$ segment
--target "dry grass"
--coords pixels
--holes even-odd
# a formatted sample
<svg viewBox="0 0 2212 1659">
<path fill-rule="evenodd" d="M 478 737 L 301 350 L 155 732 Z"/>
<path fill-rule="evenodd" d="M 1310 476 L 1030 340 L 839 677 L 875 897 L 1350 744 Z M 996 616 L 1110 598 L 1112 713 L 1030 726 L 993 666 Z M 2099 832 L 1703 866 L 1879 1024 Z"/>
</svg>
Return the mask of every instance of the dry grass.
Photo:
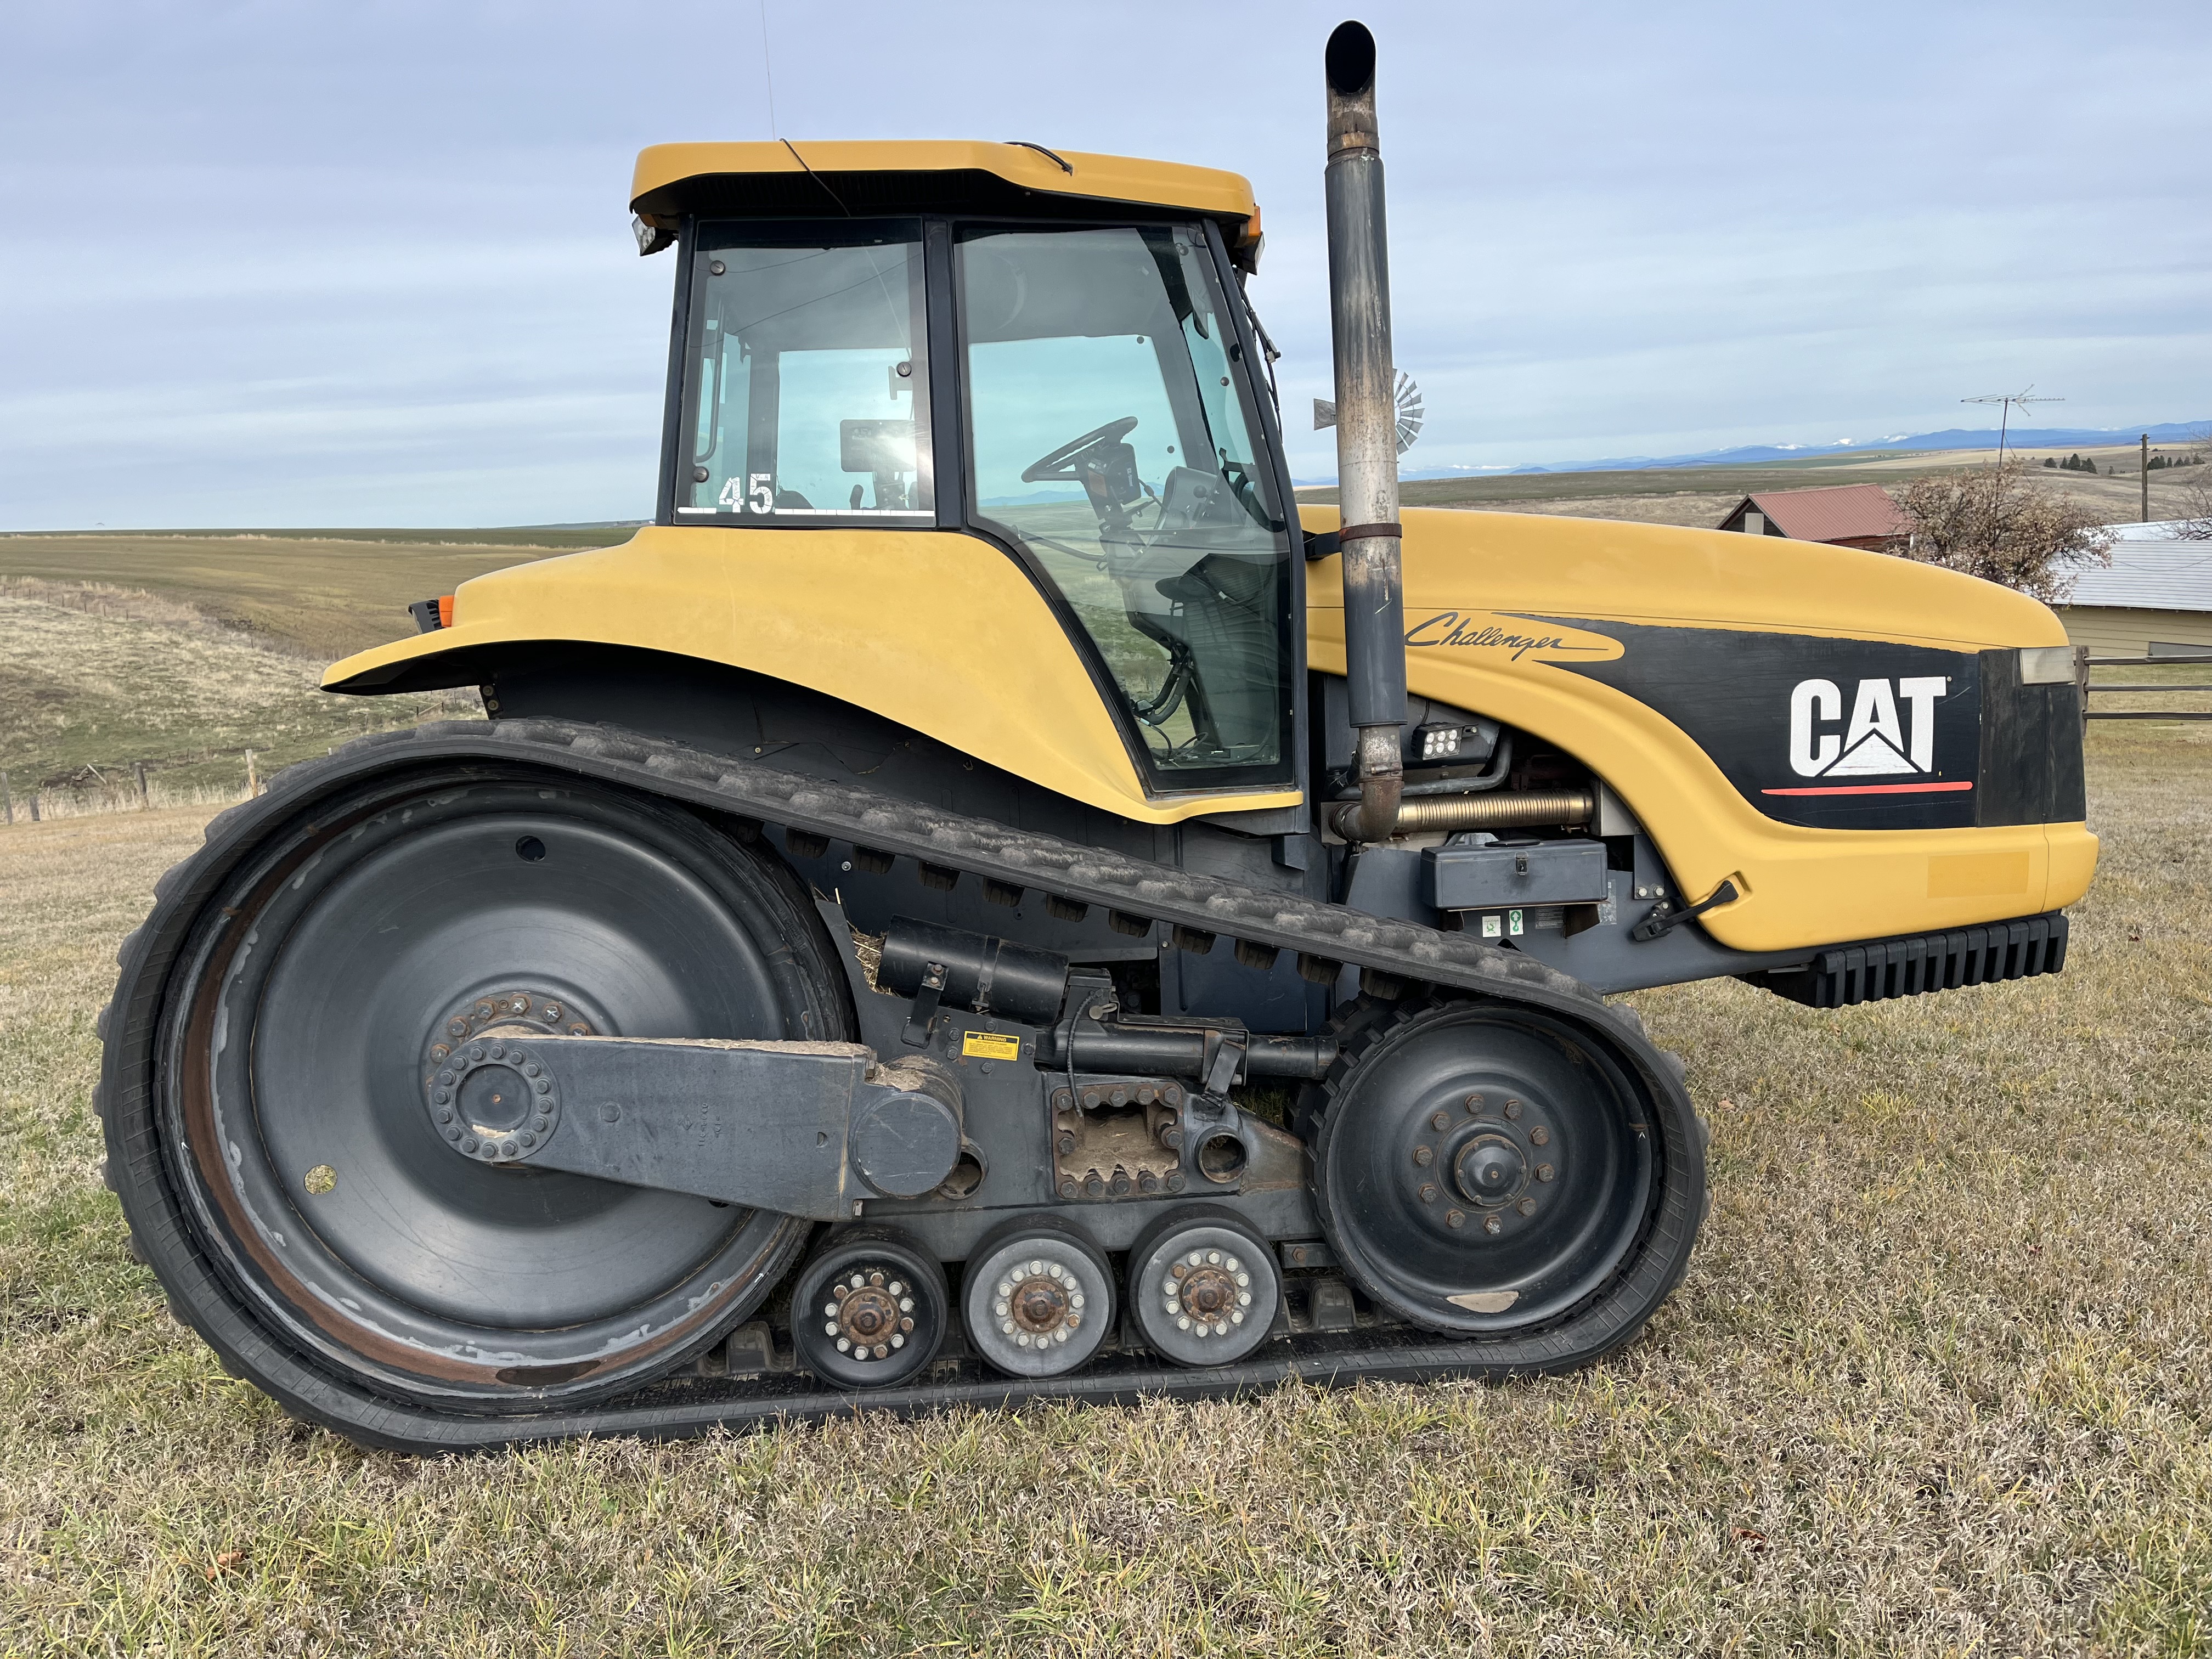
<svg viewBox="0 0 2212 1659">
<path fill-rule="evenodd" d="M 628 530 L 563 532 L 477 532 L 0 535 L 0 574 L 67 584 L 103 584 L 151 592 L 198 612 L 230 633 L 326 662 L 414 631 L 405 607 L 414 601 L 453 592 L 459 582 L 488 571 L 559 552 L 628 539 Z"/>
<path fill-rule="evenodd" d="M 481 711 L 474 690 L 372 699 L 331 696 L 319 690 L 319 662 L 234 632 L 174 598 L 111 586 L 0 577 L 0 768 L 8 771 L 20 815 L 30 790 L 57 791 L 41 804 L 52 812 L 135 802 L 134 763 L 148 764 L 155 802 L 204 801 L 243 793 L 246 750 L 254 749 L 260 776 L 367 732 Z"/>
<path fill-rule="evenodd" d="M 1586 1374 L 1518 1385 L 1287 1392 L 1250 1403 L 867 1421 L 666 1446 L 616 1441 L 461 1462 L 376 1456 L 289 1424 L 170 1323 L 95 1175 L 93 1015 L 156 872 L 197 841 L 197 815 L 154 812 L 0 831 L 0 1652 L 852 1653 L 2199 1654 L 2212 1652 L 2212 732 L 2132 726 L 2093 733 L 2093 808 L 2107 853 L 2063 977 L 1823 1014 L 1724 981 L 1639 998 L 1660 1039 L 1691 1055 L 1693 1088 L 1716 1123 L 1716 1207 L 1687 1284 L 1632 1350 Z"/>
</svg>

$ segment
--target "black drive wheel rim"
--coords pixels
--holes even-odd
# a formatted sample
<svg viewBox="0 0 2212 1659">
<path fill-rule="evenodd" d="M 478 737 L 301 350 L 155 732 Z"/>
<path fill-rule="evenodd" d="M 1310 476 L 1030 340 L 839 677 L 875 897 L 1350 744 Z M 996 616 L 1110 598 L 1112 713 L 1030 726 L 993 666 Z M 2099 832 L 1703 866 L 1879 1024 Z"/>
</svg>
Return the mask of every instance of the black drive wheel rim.
<svg viewBox="0 0 2212 1659">
<path fill-rule="evenodd" d="M 1147 1347 L 1176 1364 L 1193 1367 L 1222 1365 L 1243 1358 L 1268 1339 L 1280 1305 L 1280 1282 L 1269 1245 L 1231 1212 L 1213 1206 L 1194 1205 L 1164 1217 L 1136 1242 L 1128 1255 L 1128 1302 Z"/>
<path fill-rule="evenodd" d="M 795 1350 L 801 1365 L 824 1381 L 844 1389 L 869 1389 L 892 1387 L 915 1376 L 934 1356 L 948 1326 L 949 1297 L 943 1271 L 934 1256 L 902 1232 L 890 1227 L 860 1226 L 831 1233 L 795 1278 L 790 1310 Z"/>
<path fill-rule="evenodd" d="M 1563 1322 L 1620 1278 L 1650 1229 L 1663 1176 L 1650 1110 L 1630 1074 L 1613 1059 L 1540 1013 L 1474 1005 L 1442 1005 L 1415 1012 L 1376 1035 L 1334 1088 L 1315 1150 L 1317 1197 L 1327 1231 L 1347 1270 L 1372 1298 L 1423 1327 L 1470 1335 L 1502 1334 Z"/>
<path fill-rule="evenodd" d="M 1029 1377 L 1058 1376 L 1074 1370 L 1095 1355 L 1111 1329 L 1114 1314 L 1113 1278 L 1104 1255 L 1069 1222 L 1050 1216 L 1024 1217 L 995 1229 L 969 1254 L 963 1282 L 963 1312 L 970 1346 L 985 1361 L 1008 1375 Z"/>
<path fill-rule="evenodd" d="M 849 1018 L 791 884 L 693 817 L 610 789 L 525 775 L 422 787 L 319 814 L 233 887 L 226 926 L 203 930 L 194 993 L 167 1020 L 164 1110 L 193 1206 L 260 1318 L 374 1389 L 451 1409 L 528 1411 L 614 1393 L 678 1364 L 757 1307 L 805 1241 L 803 1222 L 692 1197 L 524 1167 L 488 1168 L 443 1138 L 432 1101 L 439 1046 L 460 1032 L 577 1030 L 636 1036 L 844 1037 Z"/>
</svg>

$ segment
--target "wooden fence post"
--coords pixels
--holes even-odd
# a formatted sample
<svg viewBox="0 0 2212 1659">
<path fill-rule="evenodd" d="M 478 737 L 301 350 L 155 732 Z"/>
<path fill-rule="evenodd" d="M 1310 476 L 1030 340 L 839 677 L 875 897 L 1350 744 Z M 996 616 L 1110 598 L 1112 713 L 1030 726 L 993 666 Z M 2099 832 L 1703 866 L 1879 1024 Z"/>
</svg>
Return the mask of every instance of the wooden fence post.
<svg viewBox="0 0 2212 1659">
<path fill-rule="evenodd" d="M 29 797 L 29 811 L 31 823 L 37 824 L 41 821 L 39 790 L 34 787 Z"/>
<path fill-rule="evenodd" d="M 254 751 L 249 748 L 246 750 L 247 796 L 250 798 L 258 794 L 258 785 Z"/>
<path fill-rule="evenodd" d="M 15 821 L 12 795 L 9 789 L 7 771 L 0 769 L 0 807 L 4 807 L 6 824 L 12 826 Z"/>
<path fill-rule="evenodd" d="M 150 799 L 147 770 L 144 763 L 135 763 L 137 789 L 140 811 L 146 811 L 150 809 Z"/>
</svg>

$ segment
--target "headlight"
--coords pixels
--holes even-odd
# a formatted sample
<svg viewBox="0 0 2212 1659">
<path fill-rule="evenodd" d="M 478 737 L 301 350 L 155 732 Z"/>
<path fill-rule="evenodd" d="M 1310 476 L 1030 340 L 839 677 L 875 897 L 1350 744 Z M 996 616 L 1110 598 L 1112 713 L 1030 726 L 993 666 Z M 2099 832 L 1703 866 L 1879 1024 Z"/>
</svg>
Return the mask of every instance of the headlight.
<svg viewBox="0 0 2212 1659">
<path fill-rule="evenodd" d="M 2075 651 L 2072 646 L 2026 647 L 2020 651 L 2020 683 L 2023 685 L 2069 684 L 2075 678 Z"/>
</svg>

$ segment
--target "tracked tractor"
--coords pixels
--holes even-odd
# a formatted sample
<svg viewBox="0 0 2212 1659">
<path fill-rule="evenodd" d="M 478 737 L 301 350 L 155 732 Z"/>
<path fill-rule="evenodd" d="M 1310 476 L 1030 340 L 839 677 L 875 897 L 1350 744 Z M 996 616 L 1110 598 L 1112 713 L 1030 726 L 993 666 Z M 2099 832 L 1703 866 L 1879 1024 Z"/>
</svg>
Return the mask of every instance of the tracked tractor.
<svg viewBox="0 0 2212 1659">
<path fill-rule="evenodd" d="M 419 632 L 332 666 L 325 686 L 349 696 L 478 686 L 486 719 L 368 737 L 275 778 L 164 879 L 102 1024 L 109 1179 L 179 1317 L 288 1410 L 366 1443 L 426 1450 L 884 1408 L 1240 1393 L 1285 1381 L 1504 1376 L 1580 1366 L 1629 1342 L 1684 1275 L 1706 1203 L 1705 1137 L 1682 1073 L 1611 994 L 1720 975 L 1821 1009 L 2055 972 L 2093 866 L 2071 654 L 2051 611 L 2017 593 L 1897 557 L 1723 532 L 1399 507 L 1374 44 L 1355 23 L 1328 43 L 1326 176 L 1340 508 L 1295 501 L 1264 331 L 1248 296 L 1262 240 L 1246 182 L 1208 169 L 997 143 L 693 143 L 645 150 L 632 194 L 641 249 L 672 255 L 674 303 L 657 517 L 620 546 L 505 568 L 416 606 Z"/>
</svg>

